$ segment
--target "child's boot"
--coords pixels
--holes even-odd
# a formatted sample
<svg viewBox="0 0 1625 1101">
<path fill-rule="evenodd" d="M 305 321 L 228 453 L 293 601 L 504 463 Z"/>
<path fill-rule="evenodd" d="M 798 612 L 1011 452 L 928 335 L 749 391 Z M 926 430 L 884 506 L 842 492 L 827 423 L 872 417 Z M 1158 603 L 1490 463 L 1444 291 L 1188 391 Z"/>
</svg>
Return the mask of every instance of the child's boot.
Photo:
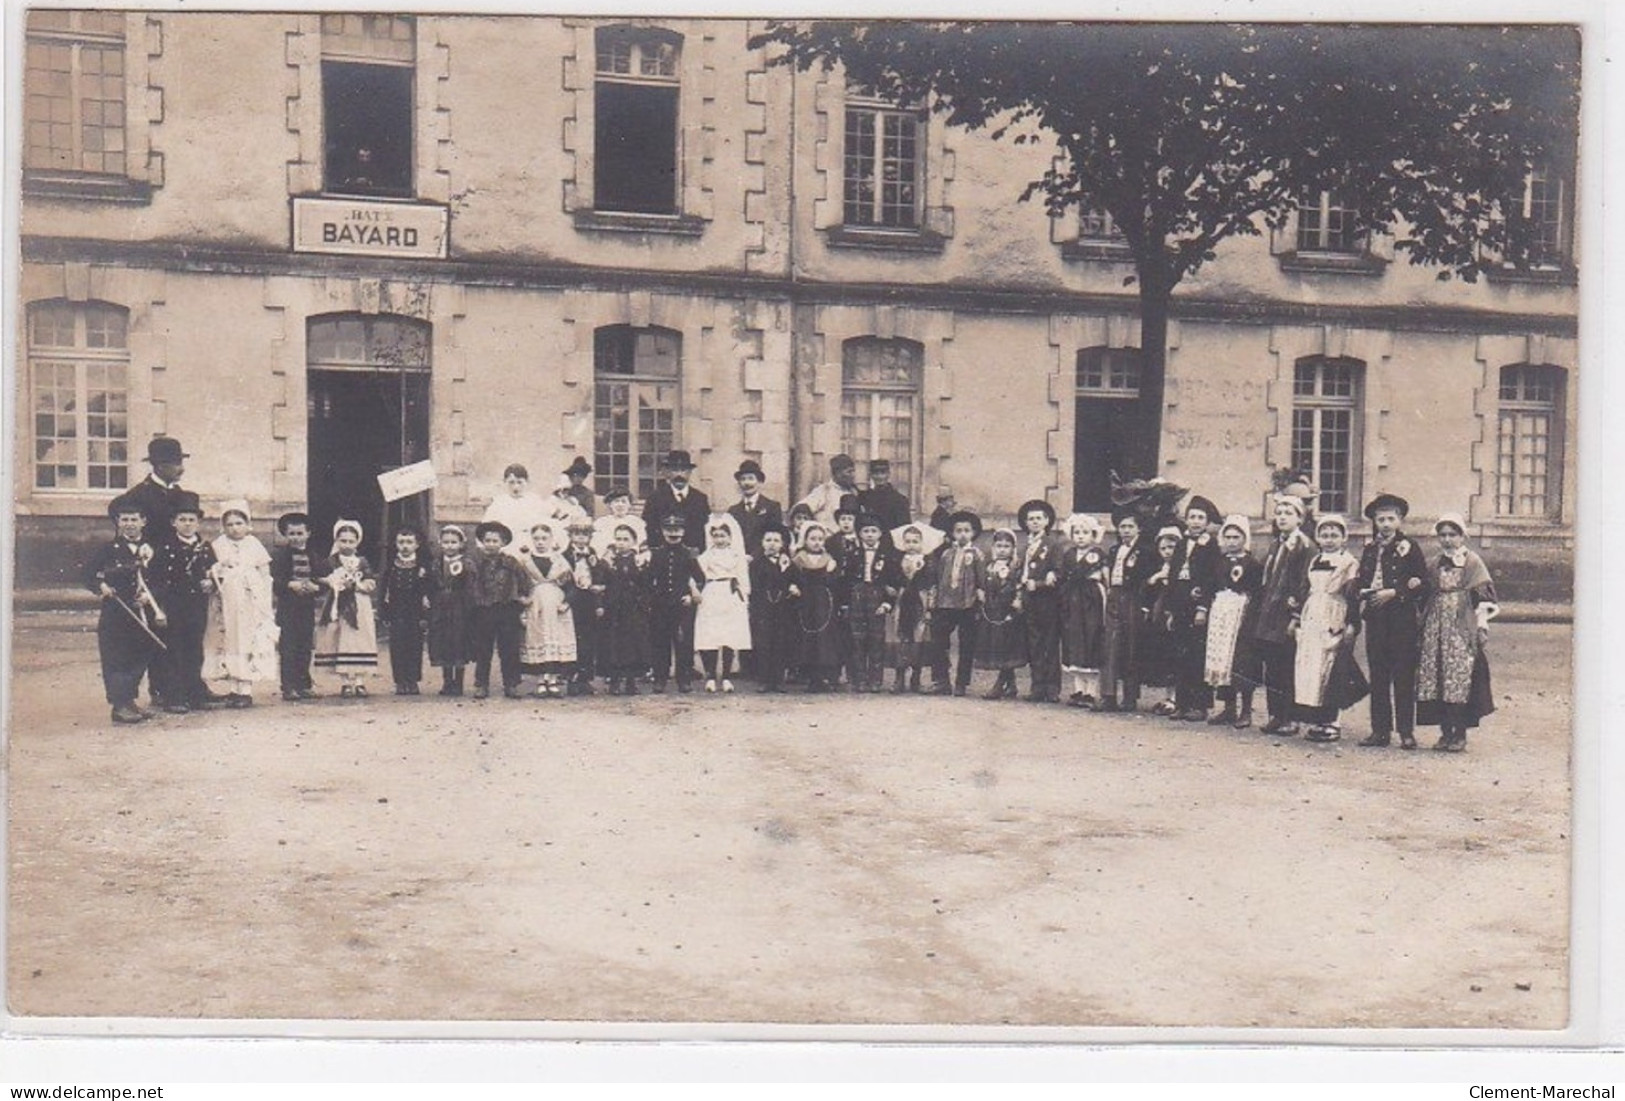
<svg viewBox="0 0 1625 1101">
<path fill-rule="evenodd" d="M 1238 717 L 1237 705 L 1235 696 L 1223 701 L 1223 709 L 1207 719 L 1208 724 L 1216 726 L 1235 723 Z"/>
<path fill-rule="evenodd" d="M 1238 696 L 1241 702 L 1237 715 L 1232 725 L 1236 729 L 1246 729 L 1252 726 L 1253 718 L 1253 694 L 1250 689 L 1243 693 L 1238 690 Z"/>
</svg>

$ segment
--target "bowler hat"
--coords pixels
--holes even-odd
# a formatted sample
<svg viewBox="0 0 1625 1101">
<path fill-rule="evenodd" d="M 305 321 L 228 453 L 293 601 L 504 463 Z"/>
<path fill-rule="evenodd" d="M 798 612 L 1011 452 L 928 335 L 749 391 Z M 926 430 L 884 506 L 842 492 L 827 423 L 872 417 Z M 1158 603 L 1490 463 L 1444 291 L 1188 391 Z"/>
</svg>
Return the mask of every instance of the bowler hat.
<svg viewBox="0 0 1625 1101">
<path fill-rule="evenodd" d="M 696 467 L 688 450 L 675 449 L 668 452 L 662 459 L 660 464 L 663 469 L 674 470 L 692 470 Z"/>
<path fill-rule="evenodd" d="M 191 456 L 182 450 L 182 445 L 177 439 L 166 436 L 155 436 L 148 443 L 146 461 L 150 464 L 175 463 Z"/>
<path fill-rule="evenodd" d="M 745 475 L 753 475 L 760 481 L 765 480 L 765 473 L 758 462 L 750 459 L 743 460 L 733 475 L 736 480 Z"/>
<path fill-rule="evenodd" d="M 1364 507 L 1363 514 L 1367 519 L 1374 520 L 1377 512 L 1385 510 L 1396 510 L 1402 519 L 1408 516 L 1409 504 L 1407 500 L 1395 494 L 1383 492 L 1379 494 L 1369 503 Z"/>
<path fill-rule="evenodd" d="M 504 547 L 511 543 L 513 538 L 511 529 L 506 525 L 498 521 L 485 521 L 477 525 L 475 532 L 475 538 L 477 542 L 482 542 L 486 534 L 494 533 L 499 536 Z"/>
<path fill-rule="evenodd" d="M 591 473 L 593 468 L 583 457 L 578 455 L 573 460 L 569 466 L 562 472 L 566 475 L 576 475 L 585 476 Z"/>
</svg>

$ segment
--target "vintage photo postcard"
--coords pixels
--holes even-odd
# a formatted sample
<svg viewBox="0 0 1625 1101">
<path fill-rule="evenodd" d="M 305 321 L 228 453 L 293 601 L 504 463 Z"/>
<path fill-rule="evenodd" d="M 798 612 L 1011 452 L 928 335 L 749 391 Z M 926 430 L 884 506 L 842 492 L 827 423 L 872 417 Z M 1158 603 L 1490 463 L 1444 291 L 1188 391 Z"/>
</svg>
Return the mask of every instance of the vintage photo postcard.
<svg viewBox="0 0 1625 1101">
<path fill-rule="evenodd" d="M 1581 1042 L 1594 1021 L 1598 963 L 1573 936 L 1577 897 L 1595 911 L 1595 870 L 1571 877 L 1596 760 L 1576 733 L 1574 684 L 1583 252 L 1597 243 L 1581 77 L 1593 49 L 1581 20 L 1411 23 L 790 20 L 734 14 L 63 6 L 8 9 L 18 225 L 9 294 L 10 648 L 6 729 L 5 995 L 12 1029 L 279 1033 L 308 1021 L 398 1035 L 479 1025 L 500 1035 L 1104 1039 L 1188 1034 L 1342 1042 L 1378 1034 L 1417 1044 Z"/>
</svg>

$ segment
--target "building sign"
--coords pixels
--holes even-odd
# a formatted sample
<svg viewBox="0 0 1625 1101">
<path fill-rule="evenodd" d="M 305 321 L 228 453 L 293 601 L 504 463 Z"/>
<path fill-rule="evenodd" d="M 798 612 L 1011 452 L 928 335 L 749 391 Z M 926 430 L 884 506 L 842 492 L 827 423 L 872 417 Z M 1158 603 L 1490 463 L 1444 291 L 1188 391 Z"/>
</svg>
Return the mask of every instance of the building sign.
<svg viewBox="0 0 1625 1101">
<path fill-rule="evenodd" d="M 297 253 L 327 253 L 374 256 L 439 259 L 447 257 L 449 208 L 440 205 L 362 200 L 295 197 L 293 201 L 293 231 L 292 250 Z"/>
<path fill-rule="evenodd" d="M 379 474 L 377 480 L 385 502 L 391 502 L 435 488 L 438 484 L 437 475 L 431 461 L 426 460 L 401 467 Z"/>
</svg>

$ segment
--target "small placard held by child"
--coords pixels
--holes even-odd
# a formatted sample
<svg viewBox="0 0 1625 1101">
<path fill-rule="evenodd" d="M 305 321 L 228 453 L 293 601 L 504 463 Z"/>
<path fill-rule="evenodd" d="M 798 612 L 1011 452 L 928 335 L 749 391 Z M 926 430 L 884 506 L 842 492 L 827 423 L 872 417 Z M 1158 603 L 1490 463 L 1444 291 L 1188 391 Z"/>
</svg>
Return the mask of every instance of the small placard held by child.
<svg viewBox="0 0 1625 1101">
<path fill-rule="evenodd" d="M 425 460 L 381 473 L 376 477 L 384 500 L 389 503 L 437 487 L 437 475 L 431 461 Z"/>
</svg>

